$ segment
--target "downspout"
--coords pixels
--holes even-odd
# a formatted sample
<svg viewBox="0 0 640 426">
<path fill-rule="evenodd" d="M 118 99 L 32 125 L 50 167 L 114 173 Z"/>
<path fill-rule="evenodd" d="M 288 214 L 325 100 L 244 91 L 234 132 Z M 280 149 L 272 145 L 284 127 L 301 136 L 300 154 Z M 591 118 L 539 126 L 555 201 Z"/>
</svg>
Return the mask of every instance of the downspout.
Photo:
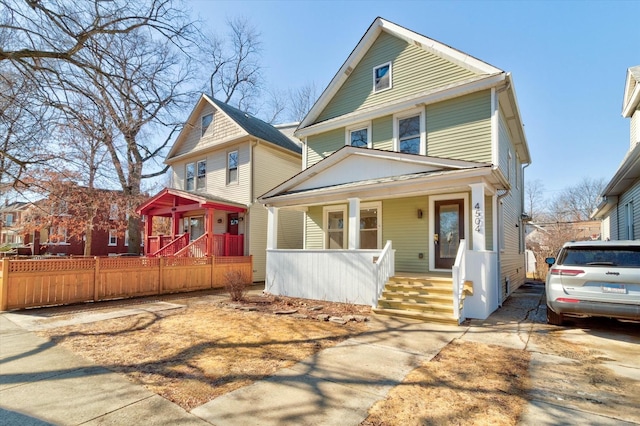
<svg viewBox="0 0 640 426">
<path fill-rule="evenodd" d="M 501 259 L 501 253 L 502 247 L 501 247 L 503 228 L 503 210 L 501 206 L 501 200 L 506 196 L 510 194 L 511 190 L 507 189 L 504 193 L 498 196 L 496 206 L 498 210 L 497 219 L 497 240 L 496 244 L 498 249 L 497 250 L 497 256 L 498 276 L 499 278 L 497 284 L 496 293 L 498 296 L 498 306 L 502 308 L 502 301 L 501 282 L 502 278 Z"/>
</svg>

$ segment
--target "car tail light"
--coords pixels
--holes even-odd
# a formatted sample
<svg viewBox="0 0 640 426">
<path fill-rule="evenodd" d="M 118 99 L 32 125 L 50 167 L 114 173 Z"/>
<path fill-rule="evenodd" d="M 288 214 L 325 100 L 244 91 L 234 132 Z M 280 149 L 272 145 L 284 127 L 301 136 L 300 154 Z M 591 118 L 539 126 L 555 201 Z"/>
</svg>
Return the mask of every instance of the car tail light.
<svg viewBox="0 0 640 426">
<path fill-rule="evenodd" d="M 584 273 L 584 271 L 583 270 L 575 269 L 552 268 L 550 272 L 552 274 L 551 275 L 572 276 L 576 276 Z"/>
<path fill-rule="evenodd" d="M 555 300 L 559 302 L 570 303 L 579 303 L 579 301 L 578 299 L 564 298 L 558 298 Z"/>
</svg>

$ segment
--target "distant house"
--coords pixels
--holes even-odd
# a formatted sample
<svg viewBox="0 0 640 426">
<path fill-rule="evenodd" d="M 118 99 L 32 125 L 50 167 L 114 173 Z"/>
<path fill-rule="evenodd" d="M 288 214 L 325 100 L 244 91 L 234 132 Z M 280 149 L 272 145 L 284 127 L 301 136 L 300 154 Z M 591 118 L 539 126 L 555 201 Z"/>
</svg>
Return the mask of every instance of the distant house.
<svg viewBox="0 0 640 426">
<path fill-rule="evenodd" d="M 23 234 L 21 224 L 23 215 L 29 206 L 29 203 L 17 201 L 9 203 L 7 200 L 5 203 L 0 209 L 0 247 L 4 247 L 11 248 L 23 246 L 33 241 L 29 239 L 29 236 Z"/>
<path fill-rule="evenodd" d="M 602 219 L 602 233 L 603 239 L 620 240 L 635 240 L 640 239 L 640 65 L 629 68 L 627 72 L 623 101 L 622 116 L 630 119 L 630 141 L 629 150 L 618 169 L 601 194 L 602 200 L 591 218 Z"/>
<path fill-rule="evenodd" d="M 192 111 L 184 127 L 172 147 L 165 161 L 171 168 L 171 184 L 136 209 L 145 219 L 145 254 L 152 256 L 253 256 L 254 281 L 265 281 L 267 210 L 257 202 L 257 197 L 300 171 L 301 165 L 301 147 L 291 135 L 297 124 L 288 124 L 275 127 L 232 106 L 203 94 Z M 302 213 L 292 212 L 287 215 L 280 230 L 283 245 L 290 248 L 302 247 Z M 153 220 L 158 217 L 171 218 L 170 233 L 166 235 L 153 235 Z"/>
<path fill-rule="evenodd" d="M 525 282 L 525 259 L 523 213 L 523 165 L 531 162 L 511 74 L 448 46 L 378 17 L 372 24 L 295 132 L 302 141 L 303 171 L 259 197 L 270 211 L 267 256 L 267 291 L 277 294 L 374 305 L 379 313 L 456 322 L 468 317 L 486 318 L 513 290 Z M 283 246 L 279 228 L 285 213 L 304 211 L 304 250 L 290 250 Z"/>
</svg>

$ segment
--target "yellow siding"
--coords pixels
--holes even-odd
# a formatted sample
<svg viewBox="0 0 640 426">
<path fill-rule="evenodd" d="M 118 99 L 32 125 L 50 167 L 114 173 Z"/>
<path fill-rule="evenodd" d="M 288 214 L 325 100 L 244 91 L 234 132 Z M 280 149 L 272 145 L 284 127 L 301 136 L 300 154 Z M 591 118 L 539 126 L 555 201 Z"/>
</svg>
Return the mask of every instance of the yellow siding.
<svg viewBox="0 0 640 426">
<path fill-rule="evenodd" d="M 470 78 L 473 73 L 459 66 L 392 35 L 382 32 L 374 43 L 352 72 L 339 90 L 319 116 L 316 123 L 362 109 L 379 106 L 420 92 L 434 89 Z M 373 93 L 373 68 L 387 62 L 392 62 L 392 88 L 378 93 Z"/>
<path fill-rule="evenodd" d="M 248 217 L 244 219 L 249 221 L 249 233 L 248 237 L 249 254 L 253 256 L 253 267 L 254 281 L 265 281 L 266 261 L 266 251 L 267 223 L 268 215 L 267 210 L 262 204 L 254 204 L 249 208 Z"/>
<path fill-rule="evenodd" d="M 253 200 L 267 192 L 301 171 L 301 160 L 300 156 L 292 155 L 274 149 L 264 144 L 258 144 L 254 149 L 253 155 L 254 167 L 254 189 Z"/>
<path fill-rule="evenodd" d="M 318 135 L 310 136 L 307 140 L 307 163 L 306 168 L 316 163 L 331 154 L 345 145 L 345 128 L 340 128 Z"/>
<path fill-rule="evenodd" d="M 187 134 L 180 144 L 174 156 L 186 154 L 194 150 L 208 147 L 212 147 L 224 141 L 228 141 L 234 137 L 239 137 L 247 134 L 243 129 L 234 122 L 218 111 L 211 104 L 206 104 L 197 116 L 193 123 L 187 123 L 184 130 Z M 204 136 L 202 134 L 201 121 L 201 117 L 210 113 L 214 114 L 213 124 L 209 126 Z"/>
<path fill-rule="evenodd" d="M 387 116 L 378 118 L 372 121 L 372 133 L 371 137 L 372 141 L 372 145 L 374 149 L 393 151 L 393 118 L 392 114 Z"/>
<path fill-rule="evenodd" d="M 382 241 L 391 240 L 395 253 L 395 270 L 401 272 L 426 273 L 429 269 L 429 228 L 428 197 L 419 197 L 385 200 L 382 203 L 383 232 Z M 419 208 L 423 211 L 423 217 L 419 219 L 416 213 Z M 423 259 L 419 258 L 419 253 L 423 253 Z"/>
<path fill-rule="evenodd" d="M 323 210 L 322 206 L 314 206 L 309 208 L 305 215 L 306 231 L 306 249 L 315 250 L 323 249 Z"/>
<path fill-rule="evenodd" d="M 436 157 L 483 162 L 491 162 L 492 155 L 491 140 L 491 91 L 483 91 L 427 106 L 427 155 Z"/>
</svg>

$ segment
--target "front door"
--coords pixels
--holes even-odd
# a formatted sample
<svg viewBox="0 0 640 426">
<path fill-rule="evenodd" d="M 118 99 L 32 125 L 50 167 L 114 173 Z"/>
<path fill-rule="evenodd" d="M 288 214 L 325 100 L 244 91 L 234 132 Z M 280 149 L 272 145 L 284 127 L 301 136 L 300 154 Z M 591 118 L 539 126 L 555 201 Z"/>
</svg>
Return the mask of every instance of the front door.
<svg viewBox="0 0 640 426">
<path fill-rule="evenodd" d="M 228 214 L 228 221 L 227 232 L 232 235 L 238 235 L 238 229 L 239 217 L 237 213 L 232 213 L 234 214 Z"/>
<path fill-rule="evenodd" d="M 190 241 L 193 241 L 203 235 L 205 231 L 204 220 L 204 216 L 199 216 L 195 217 L 189 217 L 189 225 Z"/>
<path fill-rule="evenodd" d="M 464 200 L 459 199 L 455 200 L 445 200 L 435 201 L 434 205 L 435 211 L 435 233 L 434 237 L 435 265 L 435 269 L 451 269 L 454 263 L 460 241 L 464 236 Z"/>
</svg>

